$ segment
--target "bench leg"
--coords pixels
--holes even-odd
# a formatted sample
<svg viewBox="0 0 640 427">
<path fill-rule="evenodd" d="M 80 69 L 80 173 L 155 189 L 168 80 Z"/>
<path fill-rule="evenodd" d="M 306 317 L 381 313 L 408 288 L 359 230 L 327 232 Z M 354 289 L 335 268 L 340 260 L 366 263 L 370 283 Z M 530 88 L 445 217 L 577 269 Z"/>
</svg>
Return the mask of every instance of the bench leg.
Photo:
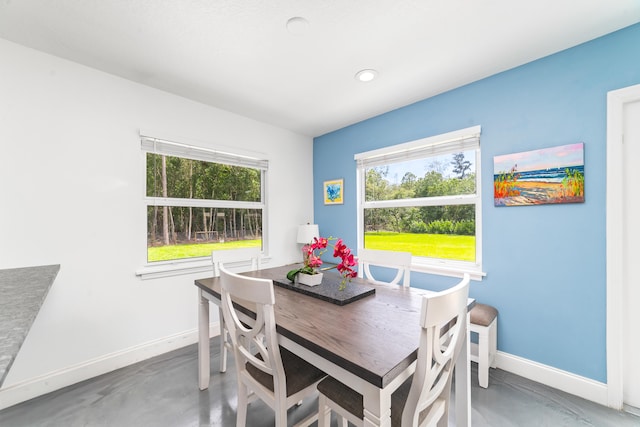
<svg viewBox="0 0 640 427">
<path fill-rule="evenodd" d="M 478 332 L 478 373 L 479 385 L 484 388 L 488 388 L 488 384 L 489 354 L 489 339 L 488 328 L 483 328 L 482 332 Z"/>
<path fill-rule="evenodd" d="M 497 352 L 497 319 L 490 324 L 489 331 L 489 361 L 490 367 L 495 369 L 496 367 L 495 357 Z"/>
</svg>

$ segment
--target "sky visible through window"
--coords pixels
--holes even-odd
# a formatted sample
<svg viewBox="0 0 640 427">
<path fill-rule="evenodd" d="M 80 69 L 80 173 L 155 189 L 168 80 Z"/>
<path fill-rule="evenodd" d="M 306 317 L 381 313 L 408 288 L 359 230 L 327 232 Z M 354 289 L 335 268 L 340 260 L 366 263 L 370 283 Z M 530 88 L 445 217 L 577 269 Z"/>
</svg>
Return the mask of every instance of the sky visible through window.
<svg viewBox="0 0 640 427">
<path fill-rule="evenodd" d="M 389 164 L 386 179 L 390 184 L 400 184 L 405 173 L 412 172 L 418 178 L 423 178 L 426 173 L 431 170 L 437 170 L 441 172 L 444 178 L 454 177 L 452 162 L 453 158 L 453 153 L 440 156 Z M 471 168 L 470 172 L 475 172 L 475 157 L 472 152 L 465 152 L 465 160 L 471 161 Z"/>
</svg>

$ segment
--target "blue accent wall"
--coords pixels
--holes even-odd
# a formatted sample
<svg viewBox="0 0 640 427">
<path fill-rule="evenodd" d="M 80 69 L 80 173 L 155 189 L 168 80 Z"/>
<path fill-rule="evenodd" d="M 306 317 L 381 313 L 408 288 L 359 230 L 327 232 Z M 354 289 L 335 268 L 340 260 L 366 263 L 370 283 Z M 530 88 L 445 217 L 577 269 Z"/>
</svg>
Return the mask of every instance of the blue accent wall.
<svg viewBox="0 0 640 427">
<path fill-rule="evenodd" d="M 470 295 L 499 309 L 499 350 L 598 381 L 606 382 L 606 223 L 606 92 L 640 83 L 640 23 L 581 45 L 319 137 L 314 139 L 314 214 L 322 235 L 341 237 L 355 250 L 356 240 L 356 166 L 353 154 L 477 125 L 482 127 L 481 142 L 483 257 L 484 280 L 472 283 Z M 575 143 L 585 142 L 585 204 L 493 207 L 493 156 Z M 322 181 L 344 177 L 345 204 L 324 206 L 322 196 Z M 453 283 L 453 279 L 412 273 L 412 286 L 438 290 Z"/>
</svg>

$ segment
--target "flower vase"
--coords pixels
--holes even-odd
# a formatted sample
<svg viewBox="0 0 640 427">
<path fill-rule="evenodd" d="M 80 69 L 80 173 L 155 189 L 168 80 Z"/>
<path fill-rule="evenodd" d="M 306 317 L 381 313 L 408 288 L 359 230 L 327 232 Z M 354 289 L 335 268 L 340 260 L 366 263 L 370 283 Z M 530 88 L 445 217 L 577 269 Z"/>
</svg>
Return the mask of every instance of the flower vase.
<svg viewBox="0 0 640 427">
<path fill-rule="evenodd" d="M 320 284 L 322 280 L 323 273 L 307 274 L 301 272 L 296 275 L 296 282 L 299 284 L 303 284 L 309 286 L 315 286 Z"/>
</svg>

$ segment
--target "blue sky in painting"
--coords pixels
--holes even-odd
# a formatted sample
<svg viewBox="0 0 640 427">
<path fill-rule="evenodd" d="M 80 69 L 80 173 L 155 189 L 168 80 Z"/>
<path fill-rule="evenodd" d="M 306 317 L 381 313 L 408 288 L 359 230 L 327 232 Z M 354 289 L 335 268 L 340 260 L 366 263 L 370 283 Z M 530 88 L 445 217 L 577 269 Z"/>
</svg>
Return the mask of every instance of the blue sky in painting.
<svg viewBox="0 0 640 427">
<path fill-rule="evenodd" d="M 494 157 L 494 174 L 510 171 L 513 166 L 517 165 L 517 171 L 526 171 L 541 170 L 551 168 L 584 165 L 584 156 L 583 143 L 572 144 L 530 151 L 497 156 Z"/>
</svg>

